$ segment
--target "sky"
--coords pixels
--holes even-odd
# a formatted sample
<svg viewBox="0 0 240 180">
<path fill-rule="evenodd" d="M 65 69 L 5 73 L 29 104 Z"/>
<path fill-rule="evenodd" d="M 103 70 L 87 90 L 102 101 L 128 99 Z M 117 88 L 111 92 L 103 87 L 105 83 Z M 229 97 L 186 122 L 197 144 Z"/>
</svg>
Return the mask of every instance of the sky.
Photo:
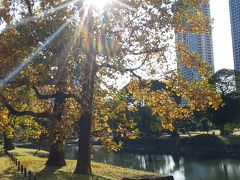
<svg viewBox="0 0 240 180">
<path fill-rule="evenodd" d="M 232 47 L 231 32 L 230 21 L 229 6 L 228 1 L 230 0 L 210 0 L 211 16 L 213 19 L 213 47 L 214 55 L 215 67 L 215 71 L 216 71 L 223 68 L 228 68 L 233 69 L 234 65 L 233 64 L 233 56 Z"/>
<path fill-rule="evenodd" d="M 232 43 L 231 36 L 230 20 L 229 7 L 228 0 L 210 0 L 211 16 L 213 20 L 213 47 L 214 55 L 215 71 L 216 71 L 223 68 L 228 68 L 233 69 L 234 66 L 233 63 Z M 1 25 L 0 28 L 1 30 Z"/>
</svg>

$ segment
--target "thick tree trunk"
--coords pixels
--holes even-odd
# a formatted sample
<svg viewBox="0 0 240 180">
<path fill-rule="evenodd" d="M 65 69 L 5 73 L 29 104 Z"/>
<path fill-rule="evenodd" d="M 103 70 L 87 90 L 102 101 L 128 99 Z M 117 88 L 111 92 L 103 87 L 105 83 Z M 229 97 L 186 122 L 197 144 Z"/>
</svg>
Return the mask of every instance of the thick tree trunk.
<svg viewBox="0 0 240 180">
<path fill-rule="evenodd" d="M 84 94 L 83 103 L 82 108 L 83 106 L 83 109 L 78 122 L 78 135 L 79 139 L 78 144 L 78 151 L 77 164 L 76 168 L 74 172 L 76 174 L 81 174 L 88 175 L 92 174 L 91 167 L 91 158 L 90 139 L 91 135 L 92 115 L 93 96 L 94 86 L 94 63 L 88 64 L 90 63 L 87 63 L 87 67 L 85 72 L 87 72 L 92 73 L 87 76 L 89 79 L 86 80 L 86 84 L 82 93 Z M 91 59 L 91 61 L 95 60 Z"/>
<path fill-rule="evenodd" d="M 90 140 L 91 122 L 91 114 L 88 112 L 84 112 L 81 116 L 79 123 L 79 133 L 78 150 L 77 165 L 75 170 L 74 173 L 77 174 L 84 174 L 88 175 L 92 174 L 91 167 L 91 157 Z"/>
<path fill-rule="evenodd" d="M 51 165 L 52 166 L 65 166 L 66 164 L 66 162 L 64 158 L 64 149 L 58 148 L 57 146 L 51 145 L 50 148 L 49 156 L 47 161 L 46 164 L 47 166 Z"/>
<path fill-rule="evenodd" d="M 65 138 L 65 134 L 64 129 L 61 129 L 59 125 L 61 124 L 63 111 L 64 109 L 64 98 L 65 97 L 61 96 L 61 93 L 56 93 L 58 94 L 55 99 L 53 113 L 50 117 L 49 128 L 49 137 L 50 147 L 48 159 L 46 163 L 46 165 L 55 166 L 62 166 L 66 165 L 66 163 L 64 157 L 64 150 Z"/>
<path fill-rule="evenodd" d="M 93 44 L 89 42 L 90 45 L 87 54 L 87 58 L 83 64 L 82 63 L 83 71 L 82 77 L 83 83 L 83 90 L 82 92 L 83 96 L 82 103 L 81 108 L 82 106 L 82 110 L 78 124 L 78 133 L 79 137 L 78 146 L 78 150 L 77 165 L 75 170 L 74 173 L 77 174 L 91 175 L 92 174 L 91 167 L 91 156 L 90 139 L 91 135 L 92 115 L 93 98 L 94 90 L 94 83 L 96 72 L 96 60 L 96 48 Z M 92 14 L 92 10 L 90 8 L 88 18 L 89 16 L 89 21 L 85 23 L 88 27 L 89 35 L 89 39 L 94 39 L 95 35 L 94 36 L 94 32 L 91 32 L 92 24 L 94 21 Z"/>
<path fill-rule="evenodd" d="M 56 53 L 60 53 L 60 55 L 58 59 L 58 71 L 55 80 L 56 85 L 55 87 L 57 90 L 55 99 L 54 104 L 53 112 L 50 117 L 49 131 L 50 149 L 48 160 L 47 159 L 46 165 L 58 166 L 62 166 L 66 165 L 66 163 L 64 157 L 64 149 L 67 133 L 67 129 L 62 124 L 64 120 L 64 113 L 63 115 L 64 109 L 65 97 L 63 92 L 66 92 L 67 88 L 67 75 L 68 75 L 66 67 L 67 67 L 67 62 L 69 54 L 70 53 L 65 51 L 71 51 L 70 45 L 71 47 L 73 40 L 72 38 L 66 45 L 66 49 L 60 52 L 54 52 Z"/>
<path fill-rule="evenodd" d="M 12 142 L 12 139 L 7 137 L 4 135 L 4 149 L 7 151 L 15 149 L 15 147 Z"/>
</svg>

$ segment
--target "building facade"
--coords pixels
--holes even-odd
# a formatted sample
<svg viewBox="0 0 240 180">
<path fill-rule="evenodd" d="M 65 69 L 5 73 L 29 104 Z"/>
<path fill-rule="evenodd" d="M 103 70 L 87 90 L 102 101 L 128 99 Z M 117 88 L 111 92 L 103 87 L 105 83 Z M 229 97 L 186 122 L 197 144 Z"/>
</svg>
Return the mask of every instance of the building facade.
<svg viewBox="0 0 240 180">
<path fill-rule="evenodd" d="M 179 34 L 176 35 L 176 41 L 182 41 L 188 45 L 191 52 L 196 52 L 206 61 L 207 61 L 210 66 L 211 66 L 212 72 L 214 72 L 214 62 L 213 47 L 211 31 L 209 34 L 201 34 L 199 35 L 189 32 L 185 35 Z M 198 74 L 194 69 L 191 68 L 177 67 L 181 69 L 181 71 L 185 77 L 188 81 L 196 81 L 200 78 Z M 209 5 L 205 5 L 202 11 L 210 20 L 210 7 Z"/>
<path fill-rule="evenodd" d="M 240 70 L 240 0 L 229 0 L 230 13 L 231 25 L 232 39 L 233 47 L 234 65 L 235 70 Z"/>
</svg>

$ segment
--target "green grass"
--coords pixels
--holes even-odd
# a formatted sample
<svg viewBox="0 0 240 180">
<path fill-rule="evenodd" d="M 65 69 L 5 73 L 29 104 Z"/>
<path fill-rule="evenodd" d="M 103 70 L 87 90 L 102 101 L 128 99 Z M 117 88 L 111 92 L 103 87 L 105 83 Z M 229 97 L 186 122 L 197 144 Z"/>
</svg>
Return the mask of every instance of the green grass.
<svg viewBox="0 0 240 180">
<path fill-rule="evenodd" d="M 48 152 L 44 151 L 39 152 L 34 156 L 36 149 L 15 148 L 17 149 L 10 151 L 21 163 L 22 165 L 26 166 L 28 171 L 30 170 L 37 174 L 37 179 L 46 180 L 61 180 L 65 179 L 70 180 L 74 179 L 89 180 L 93 180 L 97 179 L 101 180 L 110 179 L 120 179 L 124 176 L 125 177 L 148 176 L 157 175 L 159 176 L 159 174 L 154 174 L 154 173 L 124 168 L 117 166 L 100 163 L 92 162 L 92 170 L 94 175 L 90 177 L 86 176 L 77 175 L 73 174 L 76 164 L 76 160 L 67 160 L 67 165 L 63 167 L 46 167 L 45 165 L 47 158 Z M 23 175 L 19 174 L 19 173 L 13 163 L 10 159 L 2 154 L 0 158 L 0 179 L 23 179 Z"/>
<path fill-rule="evenodd" d="M 23 176 L 18 172 L 16 167 L 13 163 L 8 157 L 4 156 L 3 157 L 1 153 L 0 162 L 0 179 L 3 180 L 10 180 L 8 179 L 15 180 L 24 180 Z"/>
<path fill-rule="evenodd" d="M 9 157 L 6 156 L 3 150 L 3 148 L 0 144 L 0 179 L 3 180 L 10 180 L 8 179 L 15 180 L 24 180 L 23 176 L 18 172 L 16 167 L 12 161 L 11 161 Z"/>
</svg>

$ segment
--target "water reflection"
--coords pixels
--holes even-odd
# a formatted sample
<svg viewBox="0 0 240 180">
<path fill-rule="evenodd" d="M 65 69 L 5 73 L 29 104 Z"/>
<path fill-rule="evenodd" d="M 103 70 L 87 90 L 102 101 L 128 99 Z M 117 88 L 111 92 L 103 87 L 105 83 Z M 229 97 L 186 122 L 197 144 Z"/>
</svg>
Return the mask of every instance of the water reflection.
<svg viewBox="0 0 240 180">
<path fill-rule="evenodd" d="M 224 159 L 218 159 L 196 160 L 177 156 L 167 155 L 149 154 L 127 153 L 110 153 L 106 152 L 99 147 L 95 147 L 93 151 L 93 160 L 97 162 L 101 162 L 111 164 L 118 165 L 130 168 L 150 171 L 159 173 L 164 174 L 169 174 L 173 175 L 175 180 L 240 180 L 240 160 Z M 66 158 L 71 159 L 76 159 L 77 155 L 77 146 L 70 146 L 66 148 Z"/>
</svg>

